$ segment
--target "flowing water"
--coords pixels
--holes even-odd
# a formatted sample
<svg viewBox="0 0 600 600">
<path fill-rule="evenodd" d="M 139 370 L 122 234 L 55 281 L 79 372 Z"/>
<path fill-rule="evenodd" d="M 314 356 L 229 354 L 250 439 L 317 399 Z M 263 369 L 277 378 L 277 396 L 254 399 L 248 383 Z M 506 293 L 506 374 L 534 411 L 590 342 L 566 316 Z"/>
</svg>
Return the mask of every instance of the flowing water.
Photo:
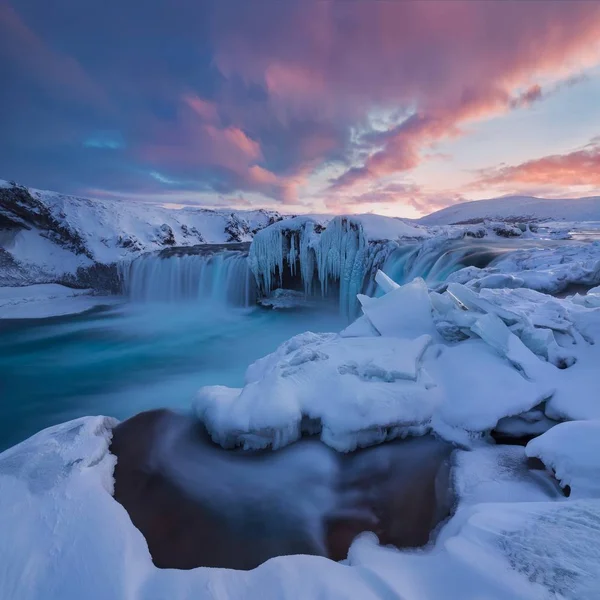
<svg viewBox="0 0 600 600">
<path fill-rule="evenodd" d="M 0 321 L 0 451 L 48 426 L 84 415 L 104 414 L 124 419 L 144 410 L 157 407 L 187 409 L 197 389 L 203 385 L 221 384 L 241 387 L 246 365 L 272 351 L 287 338 L 304 331 L 338 331 L 344 324 L 335 310 L 285 312 L 232 306 L 225 303 L 204 298 L 196 301 L 125 303 L 121 305 L 74 316 L 38 320 Z"/>
</svg>

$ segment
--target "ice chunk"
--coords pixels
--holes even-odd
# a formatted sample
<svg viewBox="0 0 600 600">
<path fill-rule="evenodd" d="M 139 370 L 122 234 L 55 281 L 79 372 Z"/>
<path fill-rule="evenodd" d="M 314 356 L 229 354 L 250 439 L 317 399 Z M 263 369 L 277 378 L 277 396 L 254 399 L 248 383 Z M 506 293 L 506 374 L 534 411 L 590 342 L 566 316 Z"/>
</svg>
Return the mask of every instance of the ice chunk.
<svg viewBox="0 0 600 600">
<path fill-rule="evenodd" d="M 396 288 L 379 298 L 370 299 L 363 306 L 363 312 L 372 324 L 382 336 L 409 337 L 415 337 L 425 333 L 435 335 L 435 329 L 432 314 L 432 310 L 427 287 L 423 279 L 418 278 L 403 286 Z"/>
<path fill-rule="evenodd" d="M 398 284 L 389 277 L 382 271 L 378 270 L 375 277 L 375 280 L 385 294 L 386 293 L 392 291 L 400 287 Z"/>
<path fill-rule="evenodd" d="M 369 320 L 365 315 L 362 315 L 347 327 L 339 333 L 341 337 L 366 337 L 379 336 L 379 332 L 375 329 Z"/>
<path fill-rule="evenodd" d="M 293 351 L 278 350 L 274 356 L 263 359 L 260 367 L 254 367 L 243 390 L 215 387 L 202 388 L 196 398 L 195 409 L 216 442 L 226 447 L 241 445 L 248 448 L 280 447 L 296 440 L 303 433 L 303 422 L 321 423 L 321 440 L 338 450 L 345 451 L 401 436 L 426 432 L 439 395 L 434 381 L 421 369 L 422 357 L 432 338 L 425 335 L 412 340 L 380 337 L 319 339 L 300 345 Z"/>
<path fill-rule="evenodd" d="M 510 274 L 498 273 L 494 273 L 483 277 L 475 282 L 474 287 L 479 289 L 488 288 L 518 288 L 523 287 L 524 283 L 523 279 Z"/>
<path fill-rule="evenodd" d="M 530 379 L 541 374 L 543 365 L 540 361 L 523 343 L 518 337 L 513 334 L 499 317 L 494 314 L 487 314 L 477 319 L 477 320 L 471 328 L 474 332 L 499 353 L 503 356 L 525 376 Z"/>
<path fill-rule="evenodd" d="M 552 395 L 553 387 L 544 381 L 527 380 L 506 361 L 500 360 L 496 352 L 480 340 L 467 340 L 456 345 L 443 348 L 437 358 L 431 351 L 425 356 L 423 366 L 436 382 L 444 400 L 435 413 L 433 427 L 444 437 L 448 438 L 452 434 L 444 426 L 472 432 L 484 432 L 493 429 L 501 418 L 522 413 L 529 410 Z"/>
</svg>

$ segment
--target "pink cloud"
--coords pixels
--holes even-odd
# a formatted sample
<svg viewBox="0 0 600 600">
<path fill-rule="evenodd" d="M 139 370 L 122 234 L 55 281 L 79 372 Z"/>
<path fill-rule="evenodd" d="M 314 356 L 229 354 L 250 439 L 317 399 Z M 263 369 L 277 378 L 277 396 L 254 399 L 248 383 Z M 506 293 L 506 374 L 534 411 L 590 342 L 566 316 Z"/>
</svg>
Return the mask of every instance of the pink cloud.
<svg viewBox="0 0 600 600">
<path fill-rule="evenodd" d="M 214 103 L 206 100 L 194 94 L 187 94 L 183 96 L 183 102 L 190 108 L 204 121 L 211 123 L 215 123 L 219 122 L 219 119 L 217 107 Z"/>
<path fill-rule="evenodd" d="M 234 19 L 226 9 L 216 21 L 216 64 L 225 76 L 260 84 L 268 91 L 270 106 L 281 122 L 294 117 L 359 124 L 373 107 L 404 108 L 414 113 L 405 122 L 366 141 L 371 152 L 357 167 L 349 168 L 334 185 L 334 190 L 355 186 L 395 173 L 413 170 L 440 141 L 463 134 L 465 125 L 528 106 L 544 97 L 558 81 L 572 81 L 583 69 L 600 63 L 600 2 L 523 2 L 452 0 L 420 2 L 310 2 L 278 3 L 268 19 L 250 6 L 237 12 Z"/>
<path fill-rule="evenodd" d="M 592 141 L 585 148 L 561 155 L 551 155 L 529 161 L 513 166 L 504 166 L 484 171 L 482 176 L 475 184 L 476 188 L 492 185 L 512 183 L 560 186 L 600 186 L 600 143 Z"/>
</svg>

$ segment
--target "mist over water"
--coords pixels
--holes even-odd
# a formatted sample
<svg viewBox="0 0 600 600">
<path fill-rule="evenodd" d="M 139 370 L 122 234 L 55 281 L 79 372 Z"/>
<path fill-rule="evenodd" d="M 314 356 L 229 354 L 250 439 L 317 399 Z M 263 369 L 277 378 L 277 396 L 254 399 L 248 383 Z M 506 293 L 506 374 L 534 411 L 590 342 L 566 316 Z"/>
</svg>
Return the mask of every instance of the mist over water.
<svg viewBox="0 0 600 600">
<path fill-rule="evenodd" d="M 334 308 L 315 311 L 273 311 L 257 308 L 238 308 L 215 302 L 181 301 L 172 303 L 129 303 L 76 316 L 37 320 L 0 322 L 0 449 L 4 449 L 51 425 L 85 415 L 104 414 L 124 419 L 144 410 L 160 407 L 187 410 L 197 389 L 204 385 L 242 386 L 246 367 L 252 362 L 270 352 L 289 337 L 304 331 L 338 331 L 345 325 Z"/>
</svg>

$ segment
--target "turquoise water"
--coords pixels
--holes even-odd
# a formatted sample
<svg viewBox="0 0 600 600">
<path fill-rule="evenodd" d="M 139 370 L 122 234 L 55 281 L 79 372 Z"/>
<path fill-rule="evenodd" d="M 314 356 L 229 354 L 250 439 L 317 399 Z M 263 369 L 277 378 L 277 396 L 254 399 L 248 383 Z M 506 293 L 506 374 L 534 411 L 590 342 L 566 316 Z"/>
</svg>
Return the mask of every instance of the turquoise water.
<svg viewBox="0 0 600 600">
<path fill-rule="evenodd" d="M 211 306 L 196 303 L 125 304 L 75 316 L 38 320 L 0 321 L 0 450 L 15 444 L 45 427 L 81 416 L 104 414 L 123 419 L 144 410 L 160 407 L 187 409 L 197 389 L 203 385 L 221 384 L 241 387 L 246 365 L 270 352 L 289 337 L 304 331 L 339 331 L 345 324 L 335 312 L 319 311 L 277 311 Z"/>
</svg>

